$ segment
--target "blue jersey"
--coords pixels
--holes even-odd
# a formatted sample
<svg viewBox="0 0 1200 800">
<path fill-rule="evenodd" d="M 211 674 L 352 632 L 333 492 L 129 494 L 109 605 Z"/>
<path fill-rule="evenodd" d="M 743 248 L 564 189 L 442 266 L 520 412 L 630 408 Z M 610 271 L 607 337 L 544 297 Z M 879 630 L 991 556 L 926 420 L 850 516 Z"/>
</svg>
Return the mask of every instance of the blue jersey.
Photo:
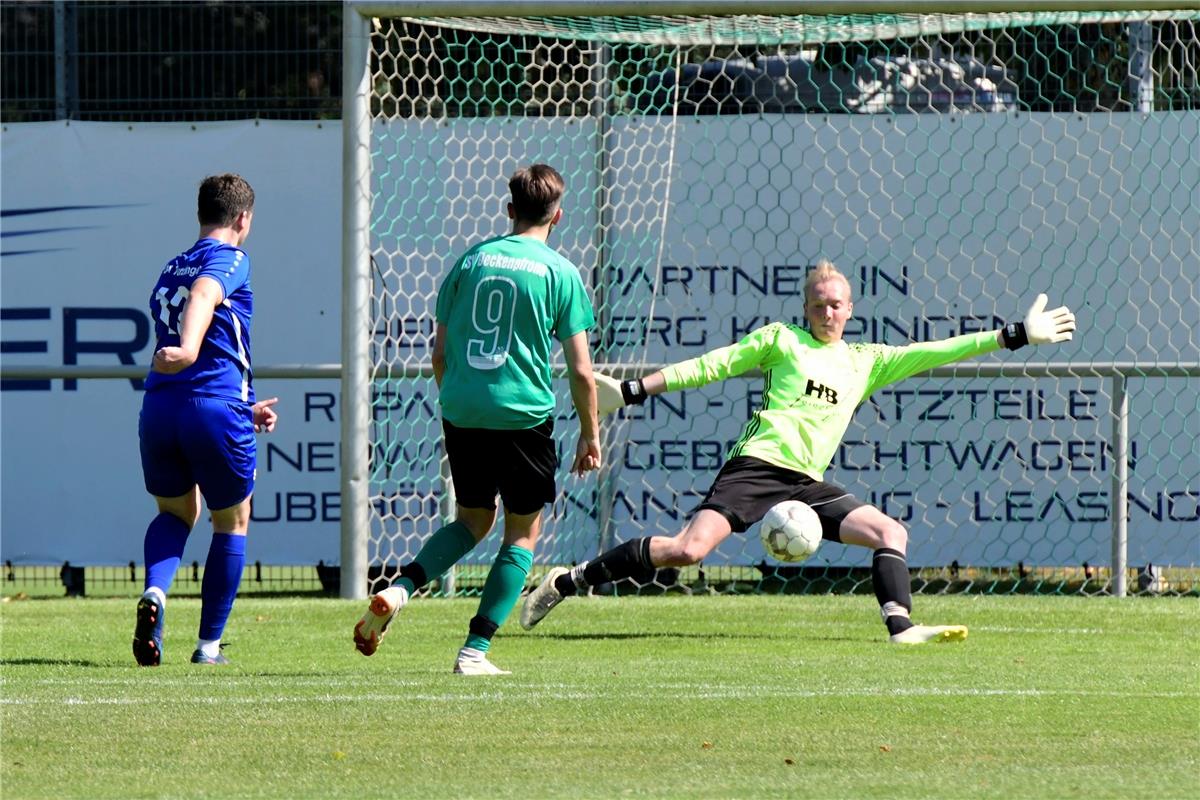
<svg viewBox="0 0 1200 800">
<path fill-rule="evenodd" d="M 250 259 L 240 248 L 212 239 L 201 239 L 188 250 L 170 261 L 162 271 L 150 298 L 150 312 L 155 327 L 156 349 L 166 346 L 180 346 L 179 325 L 191 285 L 199 277 L 208 277 L 218 282 L 224 290 L 224 300 L 216 306 L 211 323 L 202 341 L 196 363 L 172 376 L 151 371 L 144 384 L 147 392 L 170 387 L 186 388 L 191 394 L 254 403 L 251 367 L 250 332 L 253 300 L 250 284 Z"/>
</svg>

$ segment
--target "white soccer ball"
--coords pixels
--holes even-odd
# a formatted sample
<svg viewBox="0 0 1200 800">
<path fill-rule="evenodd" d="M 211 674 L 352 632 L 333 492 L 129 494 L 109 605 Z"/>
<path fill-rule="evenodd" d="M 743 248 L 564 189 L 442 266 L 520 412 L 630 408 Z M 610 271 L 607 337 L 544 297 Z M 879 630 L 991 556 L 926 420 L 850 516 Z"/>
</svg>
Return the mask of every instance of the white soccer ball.
<svg viewBox="0 0 1200 800">
<path fill-rule="evenodd" d="M 772 507 L 763 518 L 760 527 L 760 537 L 767 553 L 777 560 L 785 562 L 799 562 L 813 556 L 822 541 L 822 525 L 816 513 L 809 505 L 799 501 L 784 501 Z"/>
</svg>

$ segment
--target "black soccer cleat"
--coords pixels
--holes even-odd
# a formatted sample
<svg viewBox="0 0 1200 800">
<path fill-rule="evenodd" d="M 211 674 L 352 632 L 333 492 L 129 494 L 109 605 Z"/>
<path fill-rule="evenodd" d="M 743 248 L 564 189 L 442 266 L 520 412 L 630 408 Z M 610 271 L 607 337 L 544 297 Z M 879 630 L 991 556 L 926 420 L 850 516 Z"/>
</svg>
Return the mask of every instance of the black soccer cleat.
<svg viewBox="0 0 1200 800">
<path fill-rule="evenodd" d="M 140 666 L 158 666 L 161 662 L 163 627 L 165 612 L 164 606 L 152 596 L 144 596 L 137 601 L 136 622 L 132 643 L 132 648 L 135 659 Z"/>
</svg>

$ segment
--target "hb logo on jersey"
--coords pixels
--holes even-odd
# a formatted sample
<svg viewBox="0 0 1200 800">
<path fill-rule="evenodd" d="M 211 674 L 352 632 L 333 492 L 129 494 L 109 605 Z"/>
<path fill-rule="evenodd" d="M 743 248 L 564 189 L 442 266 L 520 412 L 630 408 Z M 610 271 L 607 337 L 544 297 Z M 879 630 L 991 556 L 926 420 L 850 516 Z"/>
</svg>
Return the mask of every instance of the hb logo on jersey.
<svg viewBox="0 0 1200 800">
<path fill-rule="evenodd" d="M 824 385 L 815 383 L 812 379 L 808 379 L 805 393 L 807 395 L 815 395 L 820 398 L 823 398 L 833 405 L 837 405 L 837 391 Z"/>
</svg>

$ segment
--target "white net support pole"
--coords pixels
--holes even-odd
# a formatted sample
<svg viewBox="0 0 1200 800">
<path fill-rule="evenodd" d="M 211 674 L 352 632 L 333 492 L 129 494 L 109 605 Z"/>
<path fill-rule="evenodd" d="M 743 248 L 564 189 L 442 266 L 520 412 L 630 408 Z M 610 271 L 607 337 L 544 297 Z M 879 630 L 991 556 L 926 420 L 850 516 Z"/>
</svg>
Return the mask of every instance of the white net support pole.
<svg viewBox="0 0 1200 800">
<path fill-rule="evenodd" d="M 1112 439 L 1113 457 L 1112 498 L 1112 580 L 1111 593 L 1118 597 L 1125 597 L 1127 592 L 1128 514 L 1128 491 L 1129 405 L 1126 374 L 1117 374 L 1112 377 L 1112 414 L 1113 424 Z"/>
<path fill-rule="evenodd" d="M 457 502 L 448 458 L 444 454 L 439 463 L 439 472 L 443 490 L 442 498 L 439 504 L 439 512 L 442 525 L 447 525 L 456 520 Z M 452 565 L 449 569 L 441 578 L 441 591 L 446 596 L 453 596 L 456 591 L 457 567 Z"/>
<path fill-rule="evenodd" d="M 371 341 L 370 270 L 370 45 L 369 20 L 355 13 L 346 13 L 343 25 L 344 68 L 343 83 L 343 237 L 342 340 L 343 377 L 341 387 L 341 489 L 342 496 L 340 596 L 347 599 L 363 599 L 367 590 L 367 545 L 369 534 L 369 431 L 371 396 L 369 345 Z"/>
</svg>

